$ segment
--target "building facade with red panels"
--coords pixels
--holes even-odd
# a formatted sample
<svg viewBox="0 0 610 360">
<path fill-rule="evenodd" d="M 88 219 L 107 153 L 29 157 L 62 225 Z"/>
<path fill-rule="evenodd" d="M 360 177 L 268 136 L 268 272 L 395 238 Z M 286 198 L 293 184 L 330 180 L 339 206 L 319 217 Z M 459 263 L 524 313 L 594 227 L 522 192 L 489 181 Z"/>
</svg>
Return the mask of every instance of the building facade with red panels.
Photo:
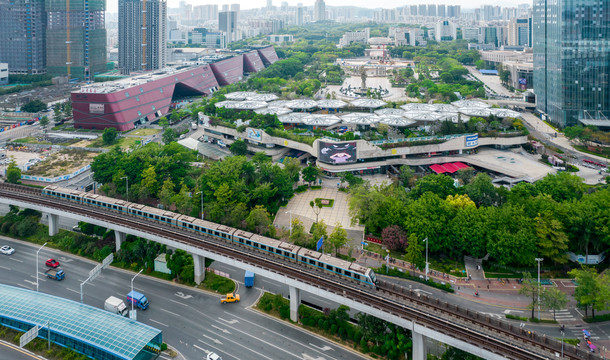
<svg viewBox="0 0 610 360">
<path fill-rule="evenodd" d="M 244 56 L 240 54 L 235 56 L 216 61 L 210 64 L 210 66 L 218 82 L 222 86 L 224 86 L 235 83 L 242 80 L 244 75 Z"/>
<path fill-rule="evenodd" d="M 273 46 L 268 46 L 268 47 L 256 49 L 265 66 L 268 66 L 278 61 L 278 57 Z"/>
<path fill-rule="evenodd" d="M 243 54 L 239 54 L 232 57 L 218 58 L 206 64 L 168 71 L 162 71 L 141 74 L 132 77 L 111 82 L 97 83 L 86 86 L 71 94 L 75 128 L 94 129 L 104 129 L 108 127 L 113 127 L 120 131 L 126 131 L 132 129 L 138 124 L 154 121 L 170 112 L 170 105 L 174 94 L 208 95 L 219 87 L 241 81 L 244 76 L 244 72 L 256 72 L 264 69 L 264 61 L 259 55 L 261 50 L 257 49 Z M 278 60 L 273 47 L 267 47 L 263 49 L 267 57 Z"/>
<path fill-rule="evenodd" d="M 245 72 L 252 73 L 258 72 L 264 69 L 265 65 L 259 55 L 258 51 L 254 50 L 244 54 L 244 68 Z"/>
</svg>

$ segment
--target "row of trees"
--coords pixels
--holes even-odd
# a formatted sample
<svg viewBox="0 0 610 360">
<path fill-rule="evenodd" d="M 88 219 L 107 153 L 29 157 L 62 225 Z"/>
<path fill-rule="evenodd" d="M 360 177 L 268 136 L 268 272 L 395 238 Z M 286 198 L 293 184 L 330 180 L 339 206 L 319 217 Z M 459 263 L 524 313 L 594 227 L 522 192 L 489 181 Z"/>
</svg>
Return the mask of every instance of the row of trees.
<svg viewBox="0 0 610 360">
<path fill-rule="evenodd" d="M 398 182 L 389 185 L 375 186 L 365 184 L 351 188 L 350 212 L 354 220 L 366 225 L 367 231 L 378 235 L 389 234 L 399 234 L 386 237 L 386 245 L 393 249 L 405 251 L 406 233 L 419 240 L 430 239 L 429 252 L 459 258 L 465 255 L 480 257 L 489 254 L 491 259 L 505 265 L 533 266 L 535 257 L 543 257 L 549 263 L 560 264 L 567 263 L 567 250 L 587 254 L 591 251 L 601 252 L 610 245 L 610 190 L 606 187 L 587 189 L 579 177 L 563 173 L 548 176 L 534 184 L 521 183 L 509 190 L 503 187 L 496 188 L 487 174 L 474 175 L 472 169 L 461 170 L 456 174 L 461 187 L 454 187 L 454 179 L 445 175 L 429 175 L 415 181 L 412 170 L 404 167 Z"/>
</svg>

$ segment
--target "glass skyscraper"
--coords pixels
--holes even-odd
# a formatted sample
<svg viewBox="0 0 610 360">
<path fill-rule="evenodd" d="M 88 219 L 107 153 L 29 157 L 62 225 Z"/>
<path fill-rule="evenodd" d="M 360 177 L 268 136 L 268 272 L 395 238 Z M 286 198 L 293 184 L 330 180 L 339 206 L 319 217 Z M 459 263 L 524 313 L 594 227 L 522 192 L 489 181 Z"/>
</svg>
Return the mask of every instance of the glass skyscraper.
<svg viewBox="0 0 610 360">
<path fill-rule="evenodd" d="M 533 26 L 534 58 L 534 89 L 537 99 L 537 110 L 555 124 L 563 127 L 577 124 L 578 120 L 590 116 L 598 118 L 610 117 L 610 0 L 534 0 Z"/>
</svg>

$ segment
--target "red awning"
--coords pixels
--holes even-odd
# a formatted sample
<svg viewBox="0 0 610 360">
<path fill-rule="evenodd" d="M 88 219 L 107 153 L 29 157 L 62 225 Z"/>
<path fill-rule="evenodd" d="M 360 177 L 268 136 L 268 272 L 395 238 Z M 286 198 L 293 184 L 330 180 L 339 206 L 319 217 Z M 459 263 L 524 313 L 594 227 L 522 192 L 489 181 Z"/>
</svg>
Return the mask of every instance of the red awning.
<svg viewBox="0 0 610 360">
<path fill-rule="evenodd" d="M 447 171 L 443 166 L 436 164 L 430 166 L 431 169 L 438 174 L 441 174 L 447 172 Z"/>
<path fill-rule="evenodd" d="M 471 167 L 461 162 L 456 162 L 452 164 L 454 165 L 459 169 L 463 169 Z"/>
<path fill-rule="evenodd" d="M 446 169 L 446 171 L 450 173 L 454 173 L 458 171 L 459 169 L 458 167 L 450 163 L 446 163 L 441 166 Z"/>
</svg>

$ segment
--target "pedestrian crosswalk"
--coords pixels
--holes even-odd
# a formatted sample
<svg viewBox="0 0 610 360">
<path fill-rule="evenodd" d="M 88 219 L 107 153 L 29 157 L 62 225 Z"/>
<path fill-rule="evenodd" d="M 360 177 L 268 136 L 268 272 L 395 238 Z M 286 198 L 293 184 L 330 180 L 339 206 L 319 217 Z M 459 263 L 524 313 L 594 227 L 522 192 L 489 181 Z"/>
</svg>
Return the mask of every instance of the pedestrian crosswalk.
<svg viewBox="0 0 610 360">
<path fill-rule="evenodd" d="M 576 319 L 572 313 L 567 309 L 561 309 L 563 310 L 559 310 L 555 311 L 555 319 L 560 323 L 563 321 L 569 321 L 576 320 Z M 551 310 L 548 312 L 552 315 L 553 315 L 553 311 Z"/>
<path fill-rule="evenodd" d="M 566 327 L 566 337 L 571 337 L 575 338 L 580 339 L 582 340 L 583 336 L 583 328 L 581 327 Z M 590 337 L 591 340 L 599 340 L 600 338 L 599 334 L 595 334 L 595 332 L 587 329 L 591 336 Z"/>
</svg>

